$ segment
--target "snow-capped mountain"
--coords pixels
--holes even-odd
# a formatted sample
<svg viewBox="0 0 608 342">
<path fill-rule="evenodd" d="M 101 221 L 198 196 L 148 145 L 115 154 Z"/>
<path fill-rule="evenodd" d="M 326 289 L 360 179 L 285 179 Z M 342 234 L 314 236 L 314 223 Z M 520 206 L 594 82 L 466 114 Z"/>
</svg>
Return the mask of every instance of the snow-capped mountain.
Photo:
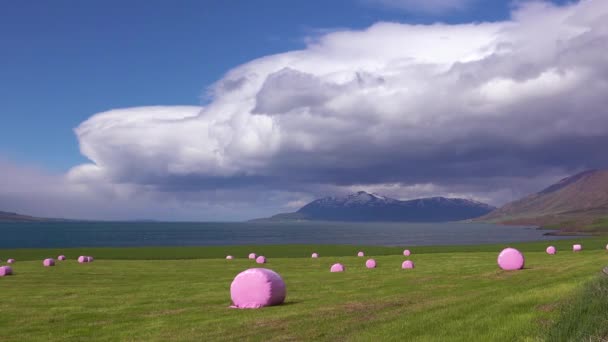
<svg viewBox="0 0 608 342">
<path fill-rule="evenodd" d="M 274 220 L 314 220 L 337 221 L 379 221 L 430 222 L 455 221 L 469 219 L 485 215 L 496 208 L 486 204 L 466 199 L 437 197 L 419 199 L 404 201 L 361 191 L 350 195 L 339 197 L 326 197 L 312 201 L 294 213 L 278 214 L 269 219 Z"/>
</svg>

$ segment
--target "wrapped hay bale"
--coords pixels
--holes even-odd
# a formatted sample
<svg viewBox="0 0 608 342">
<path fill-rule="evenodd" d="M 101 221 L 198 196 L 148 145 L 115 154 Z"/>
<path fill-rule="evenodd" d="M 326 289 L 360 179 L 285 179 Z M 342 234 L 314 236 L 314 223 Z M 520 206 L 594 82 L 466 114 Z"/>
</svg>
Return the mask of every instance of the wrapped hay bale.
<svg viewBox="0 0 608 342">
<path fill-rule="evenodd" d="M 232 307 L 241 309 L 258 308 L 269 306 L 282 304 L 286 296 L 286 287 L 284 282 L 279 274 L 269 269 L 261 268 L 254 268 L 241 272 L 236 276 L 231 284 L 230 290 L 232 303 Z"/>
<path fill-rule="evenodd" d="M 319 257 L 318 253 L 314 252 L 316 253 L 312 253 L 311 258 L 318 258 Z"/>
<path fill-rule="evenodd" d="M 78 260 L 79 263 L 87 263 L 88 261 L 88 257 L 84 256 L 79 256 L 77 260 Z"/>
<path fill-rule="evenodd" d="M 15 259 L 10 258 L 10 259 L 7 260 L 7 263 L 10 264 L 15 263 Z"/>
<path fill-rule="evenodd" d="M 62 261 L 66 260 L 66 257 L 64 255 L 60 255 L 56 258 L 60 261 Z"/>
<path fill-rule="evenodd" d="M 0 269 L 0 277 L 11 275 L 12 275 L 13 272 L 11 267 L 9 266 L 1 266 Z"/>
<path fill-rule="evenodd" d="M 574 244 L 573 247 L 573 251 L 576 252 L 582 251 L 582 245 L 580 244 Z"/>
<path fill-rule="evenodd" d="M 402 269 L 411 269 L 415 268 L 413 261 L 409 260 L 405 260 L 402 264 Z"/>
<path fill-rule="evenodd" d="M 267 261 L 266 258 L 264 256 L 258 256 L 256 259 L 256 263 L 261 264 L 267 263 L 265 262 Z"/>
<path fill-rule="evenodd" d="M 250 253 L 248 257 L 250 259 L 255 260 L 257 257 L 258 256 L 254 253 Z"/>
<path fill-rule="evenodd" d="M 51 258 L 48 258 L 43 260 L 43 266 L 48 267 L 55 266 L 55 260 Z"/>
<path fill-rule="evenodd" d="M 357 254 L 358 257 L 364 257 L 365 255 L 363 251 L 359 251 Z"/>
<path fill-rule="evenodd" d="M 227 256 L 226 257 L 227 260 L 232 260 L 233 258 L 233 256 L 229 255 Z"/>
<path fill-rule="evenodd" d="M 375 268 L 376 268 L 376 261 L 373 259 L 368 259 L 366 262 L 366 266 L 368 269 Z"/>
<path fill-rule="evenodd" d="M 552 255 L 556 254 L 556 248 L 554 246 L 550 246 L 546 248 L 546 253 Z"/>
<path fill-rule="evenodd" d="M 500 253 L 497 260 L 499 267 L 504 270 L 518 270 L 524 268 L 525 260 L 523 254 L 515 248 L 504 248 Z"/>
<path fill-rule="evenodd" d="M 411 255 L 411 251 L 407 249 L 406 248 L 403 252 L 403 255 L 406 256 L 406 257 Z"/>
<path fill-rule="evenodd" d="M 344 272 L 345 270 L 345 266 L 340 263 L 335 263 L 337 264 L 333 264 L 330 269 L 330 272 Z"/>
</svg>

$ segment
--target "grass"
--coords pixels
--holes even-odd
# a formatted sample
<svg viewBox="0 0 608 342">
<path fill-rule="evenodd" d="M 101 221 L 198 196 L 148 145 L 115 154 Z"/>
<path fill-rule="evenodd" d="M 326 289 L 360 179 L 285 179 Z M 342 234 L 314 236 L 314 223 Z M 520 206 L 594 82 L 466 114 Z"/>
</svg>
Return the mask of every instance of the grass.
<svg viewBox="0 0 608 342">
<path fill-rule="evenodd" d="M 400 270 L 402 248 L 342 246 L 259 246 L 184 248 L 105 248 L 50 250 L 0 250 L 0 258 L 15 257 L 14 276 L 0 278 L 0 341 L 112 341 L 121 340 L 144 341 L 212 341 L 221 340 L 280 341 L 300 340 L 309 341 L 443 341 L 583 340 L 608 335 L 605 280 L 597 275 L 608 262 L 603 238 L 582 239 L 585 250 L 576 254 L 569 251 L 573 241 L 553 241 L 559 253 L 551 257 L 543 252 L 548 242 L 511 244 L 526 253 L 526 269 L 514 272 L 500 271 L 496 265 L 496 255 L 503 245 L 412 247 L 412 259 L 416 264 L 416 270 Z M 287 283 L 288 297 L 284 305 L 256 310 L 229 310 L 229 286 L 235 275 L 255 264 L 244 258 L 251 250 L 269 256 L 267 267 L 279 272 Z M 361 248 L 378 261 L 378 269 L 367 270 L 364 266 L 364 259 L 351 256 Z M 71 259 L 51 268 L 42 268 L 41 259 L 64 253 Z M 96 262 L 78 265 L 74 259 L 80 254 L 96 256 Z M 343 273 L 329 273 L 329 266 L 335 262 L 343 262 L 348 270 Z M 315 260 L 308 257 L 312 251 L 320 252 L 321 258 Z M 222 259 L 228 252 L 238 258 L 231 261 Z M 575 324 L 580 321 L 591 322 L 585 325 Z"/>
</svg>

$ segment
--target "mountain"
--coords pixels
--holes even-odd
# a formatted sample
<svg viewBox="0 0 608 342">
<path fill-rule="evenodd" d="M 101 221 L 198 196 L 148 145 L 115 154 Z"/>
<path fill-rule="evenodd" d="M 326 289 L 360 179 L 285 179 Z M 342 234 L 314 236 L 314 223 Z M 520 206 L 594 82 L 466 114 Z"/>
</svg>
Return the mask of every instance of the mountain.
<svg viewBox="0 0 608 342">
<path fill-rule="evenodd" d="M 8 212 L 0 211 L 0 222 L 34 222 L 47 221 L 51 219 L 34 217 L 32 216 L 23 215 L 12 212 Z"/>
<path fill-rule="evenodd" d="M 351 221 L 368 222 L 375 221 L 398 222 L 440 222 L 470 219 L 486 214 L 496 208 L 476 201 L 454 198 L 434 197 L 403 201 L 360 191 L 356 193 L 341 197 L 327 197 L 315 200 L 305 205 L 296 212 L 279 214 L 265 219 L 259 219 L 254 221 L 316 220 L 323 221 Z"/>
<path fill-rule="evenodd" d="M 602 223 L 608 215 L 608 170 L 588 170 L 563 179 L 539 192 L 510 203 L 478 219 L 484 221 L 509 224 L 532 224 L 554 228 L 559 228 L 564 231 L 595 230 L 602 228 Z"/>
</svg>

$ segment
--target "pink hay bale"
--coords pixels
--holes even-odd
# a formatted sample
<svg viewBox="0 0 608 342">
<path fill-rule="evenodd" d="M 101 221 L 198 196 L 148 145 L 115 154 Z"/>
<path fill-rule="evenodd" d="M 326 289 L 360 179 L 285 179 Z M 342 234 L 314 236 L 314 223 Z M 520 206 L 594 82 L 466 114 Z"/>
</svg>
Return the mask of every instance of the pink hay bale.
<svg viewBox="0 0 608 342">
<path fill-rule="evenodd" d="M 403 251 L 403 255 L 406 256 L 406 257 L 411 255 L 411 251 L 407 249 Z"/>
<path fill-rule="evenodd" d="M 556 248 L 554 246 L 550 246 L 546 248 L 546 253 L 551 255 L 556 254 Z"/>
<path fill-rule="evenodd" d="M 264 256 L 258 256 L 256 259 L 256 263 L 261 264 L 265 264 L 267 260 L 266 259 Z"/>
<path fill-rule="evenodd" d="M 415 267 L 414 263 L 410 260 L 405 260 L 402 264 L 402 269 L 411 269 L 415 268 Z"/>
<path fill-rule="evenodd" d="M 606 250 L 608 250 L 608 243 L 606 246 Z"/>
<path fill-rule="evenodd" d="M 12 275 L 12 268 L 9 266 L 1 266 L 0 269 L 0 277 L 11 275 Z"/>
<path fill-rule="evenodd" d="M 370 269 L 372 268 L 376 268 L 376 261 L 373 259 L 368 259 L 366 262 L 366 267 Z"/>
<path fill-rule="evenodd" d="M 48 267 L 55 266 L 55 260 L 51 258 L 48 258 L 43 260 L 43 266 Z"/>
<path fill-rule="evenodd" d="M 311 258 L 318 258 L 319 257 L 318 253 L 314 252 L 316 253 L 312 253 Z"/>
<path fill-rule="evenodd" d="M 87 262 L 93 262 L 94 260 L 95 259 L 91 256 L 87 256 Z"/>
<path fill-rule="evenodd" d="M 337 264 L 333 264 L 330 269 L 330 272 L 344 272 L 345 270 L 345 266 L 339 263 L 335 263 Z"/>
<path fill-rule="evenodd" d="M 364 257 L 365 255 L 363 251 L 359 251 L 357 254 L 358 257 Z"/>
<path fill-rule="evenodd" d="M 574 244 L 573 246 L 573 250 L 574 252 L 578 252 L 582 250 L 582 245 L 580 244 Z"/>
<path fill-rule="evenodd" d="M 10 264 L 15 263 L 15 259 L 10 258 L 10 259 L 7 260 L 7 263 Z"/>
<path fill-rule="evenodd" d="M 254 253 L 250 253 L 248 257 L 248 258 L 253 260 L 257 258 L 257 255 Z"/>
<path fill-rule="evenodd" d="M 504 248 L 500 253 L 497 260 L 499 267 L 504 270 L 518 270 L 524 268 L 525 261 L 524 257 L 522 253 L 516 249 L 512 248 Z"/>
<path fill-rule="evenodd" d="M 56 258 L 60 261 L 62 261 L 66 260 L 66 257 L 64 255 L 60 255 Z"/>
<path fill-rule="evenodd" d="M 269 306 L 282 304 L 286 296 L 286 288 L 285 283 L 279 274 L 269 269 L 261 268 L 251 268 L 240 273 L 236 276 L 231 284 L 230 290 L 232 302 L 232 307 L 241 309 L 258 308 Z"/>
<path fill-rule="evenodd" d="M 84 256 L 79 256 L 77 260 L 78 260 L 79 263 L 87 263 L 88 261 L 88 257 Z"/>
<path fill-rule="evenodd" d="M 232 260 L 233 258 L 233 256 L 231 255 L 227 255 L 226 258 L 228 260 Z"/>
</svg>

